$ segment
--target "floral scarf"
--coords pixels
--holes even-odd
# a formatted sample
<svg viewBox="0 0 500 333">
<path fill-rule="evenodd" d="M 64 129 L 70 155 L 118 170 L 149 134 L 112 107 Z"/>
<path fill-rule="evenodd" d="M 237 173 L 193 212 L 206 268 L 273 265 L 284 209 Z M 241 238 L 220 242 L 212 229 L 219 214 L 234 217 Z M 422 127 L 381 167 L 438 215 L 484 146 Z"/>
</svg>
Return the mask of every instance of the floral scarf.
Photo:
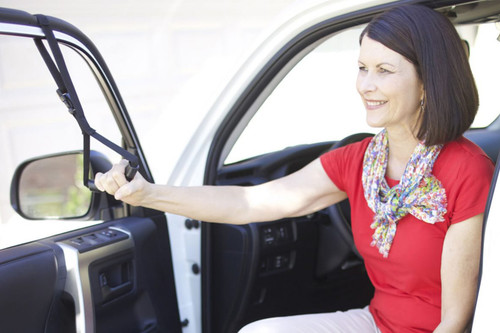
<svg viewBox="0 0 500 333">
<path fill-rule="evenodd" d="M 373 138 L 368 146 L 364 156 L 362 181 L 364 190 L 364 195 L 370 208 L 375 214 L 371 228 L 375 230 L 372 239 L 371 246 L 376 246 L 384 257 L 388 256 L 396 231 L 398 221 L 409 213 L 421 221 L 433 224 L 437 222 L 442 222 L 447 211 L 447 200 L 445 190 L 438 179 L 431 174 L 434 163 L 440 153 L 442 145 L 426 147 L 422 141 L 416 147 L 407 165 L 399 184 L 390 189 L 385 178 L 388 156 L 388 139 L 385 129 Z"/>
</svg>

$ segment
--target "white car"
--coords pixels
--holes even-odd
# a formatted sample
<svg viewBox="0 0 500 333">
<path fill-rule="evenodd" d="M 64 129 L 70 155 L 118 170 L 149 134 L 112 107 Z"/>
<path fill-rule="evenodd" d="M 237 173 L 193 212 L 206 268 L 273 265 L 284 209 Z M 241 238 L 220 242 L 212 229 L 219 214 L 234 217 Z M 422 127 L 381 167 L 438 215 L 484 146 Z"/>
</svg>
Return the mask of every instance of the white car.
<svg viewBox="0 0 500 333">
<path fill-rule="evenodd" d="M 88 38 L 75 27 L 57 18 L 33 15 L 12 9 L 0 9 L 0 55 L 23 58 L 22 66 L 0 68 L 0 126 L 2 162 L 0 210 L 0 332 L 159 332 L 232 333 L 253 320 L 274 316 L 341 310 L 367 305 L 374 292 L 350 233 L 350 213 L 347 201 L 304 217 L 244 225 L 211 224 L 139 207 L 129 207 L 106 194 L 89 191 L 94 173 L 107 170 L 121 156 L 129 159 L 131 176 L 137 170 L 150 181 L 155 181 L 125 106 L 126 96 L 122 97 L 100 53 Z M 354 87 L 360 31 L 374 15 L 403 3 L 422 3 L 448 15 L 470 50 L 470 60 L 482 101 L 476 121 L 467 133 L 496 163 L 500 141 L 500 126 L 498 101 L 500 1 L 314 1 L 276 26 L 229 83 L 206 116 L 176 165 L 168 183 L 175 185 L 253 185 L 291 173 L 327 151 L 375 132 L 364 124 L 364 112 Z M 484 230 L 482 274 L 472 332 L 496 331 L 495 305 L 500 297 L 498 283 L 500 274 L 495 261 L 499 254 L 497 218 L 500 213 L 494 175 Z M 48 68 L 42 76 L 33 68 Z M 174 143 L 165 142 L 165 155 Z"/>
</svg>

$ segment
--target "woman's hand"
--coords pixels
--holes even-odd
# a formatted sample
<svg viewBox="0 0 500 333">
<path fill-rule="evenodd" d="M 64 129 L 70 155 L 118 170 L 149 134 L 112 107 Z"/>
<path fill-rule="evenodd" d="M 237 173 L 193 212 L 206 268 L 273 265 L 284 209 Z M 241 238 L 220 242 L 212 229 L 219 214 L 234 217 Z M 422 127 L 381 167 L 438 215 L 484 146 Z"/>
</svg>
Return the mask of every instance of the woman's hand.
<svg viewBox="0 0 500 333">
<path fill-rule="evenodd" d="M 95 176 L 95 184 L 98 189 L 106 192 L 114 196 L 118 200 L 124 201 L 128 204 L 135 206 L 140 206 L 144 205 L 144 200 L 146 196 L 149 183 L 138 172 L 130 182 L 126 180 L 124 172 L 129 162 L 127 160 L 123 160 L 116 164 L 106 173 L 97 173 Z"/>
</svg>

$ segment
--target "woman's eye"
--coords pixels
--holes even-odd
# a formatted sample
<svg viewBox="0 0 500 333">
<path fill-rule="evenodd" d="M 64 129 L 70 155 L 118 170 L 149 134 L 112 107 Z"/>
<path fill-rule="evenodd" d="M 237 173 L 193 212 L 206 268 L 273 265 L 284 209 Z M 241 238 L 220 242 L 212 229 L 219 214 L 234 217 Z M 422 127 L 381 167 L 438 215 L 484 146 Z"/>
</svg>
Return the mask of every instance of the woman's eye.
<svg viewBox="0 0 500 333">
<path fill-rule="evenodd" d="M 382 73 L 392 73 L 392 72 L 384 68 L 379 68 L 379 72 Z"/>
<path fill-rule="evenodd" d="M 367 71 L 366 67 L 364 66 L 359 66 L 359 71 Z"/>
</svg>

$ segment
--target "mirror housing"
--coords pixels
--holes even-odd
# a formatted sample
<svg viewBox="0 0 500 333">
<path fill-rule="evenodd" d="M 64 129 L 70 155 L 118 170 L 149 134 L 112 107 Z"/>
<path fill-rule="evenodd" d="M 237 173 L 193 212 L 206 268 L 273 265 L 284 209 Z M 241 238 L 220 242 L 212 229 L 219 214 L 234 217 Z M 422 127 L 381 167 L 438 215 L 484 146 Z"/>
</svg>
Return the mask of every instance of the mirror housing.
<svg viewBox="0 0 500 333">
<path fill-rule="evenodd" d="M 80 150 L 53 155 L 39 157 L 23 162 L 15 171 L 11 184 L 11 204 L 15 211 L 24 218 L 33 220 L 54 219 L 93 219 L 100 208 L 104 194 L 91 192 L 83 183 L 83 154 Z M 103 154 L 91 150 L 90 157 L 90 168 L 91 178 L 98 172 L 104 172 L 110 169 L 112 164 Z"/>
</svg>

